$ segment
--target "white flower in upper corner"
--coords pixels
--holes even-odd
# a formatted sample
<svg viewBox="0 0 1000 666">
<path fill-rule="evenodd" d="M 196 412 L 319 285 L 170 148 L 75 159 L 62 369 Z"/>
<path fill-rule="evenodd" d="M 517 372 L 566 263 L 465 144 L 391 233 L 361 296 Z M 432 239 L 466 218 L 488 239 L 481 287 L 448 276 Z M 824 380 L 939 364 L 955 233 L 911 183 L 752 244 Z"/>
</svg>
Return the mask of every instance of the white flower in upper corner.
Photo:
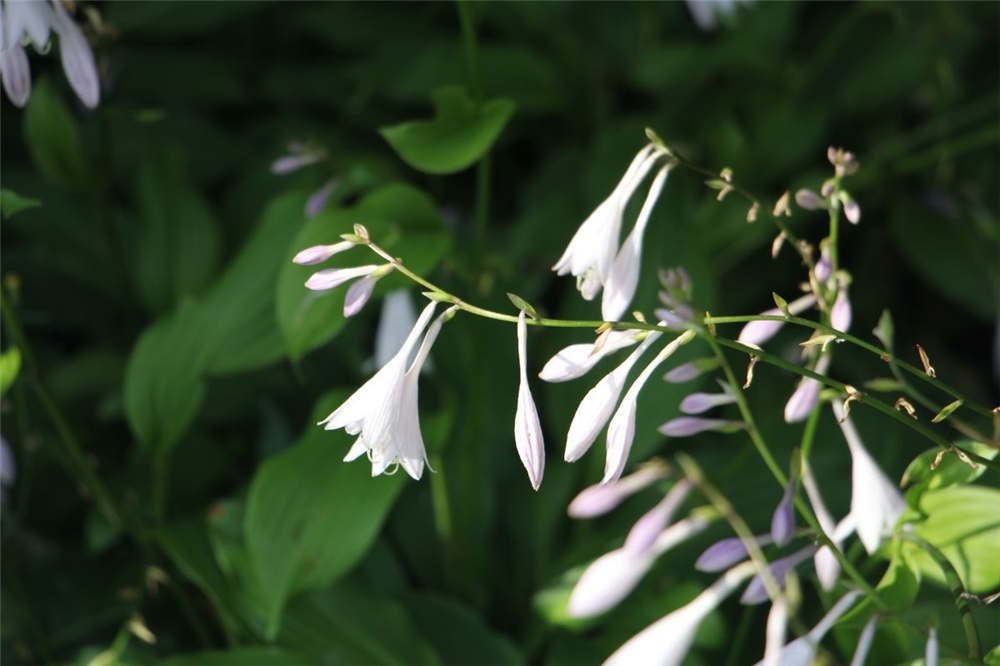
<svg viewBox="0 0 1000 666">
<path fill-rule="evenodd" d="M 807 377 L 803 377 L 799 382 L 797 387 L 787 402 L 784 411 L 784 418 L 787 423 L 795 423 L 805 420 L 818 402 L 819 394 L 821 387 L 819 380 Z M 823 354 L 812 370 L 818 374 L 825 375 L 831 359 L 830 354 Z"/>
<path fill-rule="evenodd" d="M 23 46 L 32 42 L 37 52 L 45 52 L 49 44 L 51 31 L 59 35 L 60 56 L 64 71 L 71 86 L 83 103 L 90 109 L 97 107 L 100 95 L 100 83 L 92 50 L 82 31 L 69 15 L 61 1 L 39 0 L 7 0 L 0 4 L 0 71 L 3 77 L 3 85 L 11 102 L 20 107 L 26 104 L 30 95 L 31 85 L 29 64 Z"/>
<path fill-rule="evenodd" d="M 774 663 L 778 666 L 809 666 L 815 657 L 819 643 L 833 625 L 854 603 L 861 594 L 857 590 L 844 594 L 816 626 L 805 635 L 784 646 L 778 655 L 777 659 Z M 763 666 L 764 662 L 757 662 L 756 666 Z"/>
<path fill-rule="evenodd" d="M 740 343 L 759 346 L 771 338 L 784 326 L 784 322 L 775 320 L 758 320 L 747 323 L 740 332 L 738 339 Z M 793 315 L 798 315 L 814 305 L 816 301 L 815 296 L 810 293 L 788 303 L 789 312 Z M 761 315 L 774 316 L 782 316 L 782 312 L 777 308 L 772 308 L 761 313 Z"/>
<path fill-rule="evenodd" d="M 543 367 L 539 374 L 539 378 L 550 383 L 563 382 L 583 376 L 603 358 L 626 347 L 636 344 L 639 330 L 610 330 L 601 334 L 594 343 L 576 343 L 559 350 Z"/>
<path fill-rule="evenodd" d="M 854 517 L 857 533 L 867 551 L 872 554 L 879 547 L 883 534 L 893 528 L 906 507 L 905 501 L 895 485 L 885 475 L 865 448 L 851 420 L 845 416 L 842 404 L 838 401 L 832 401 L 832 405 L 835 416 L 846 440 L 852 457 L 852 484 L 851 513 Z"/>
<path fill-rule="evenodd" d="M 664 154 L 661 148 L 648 144 L 637 153 L 620 181 L 609 196 L 588 216 L 575 233 L 563 254 L 552 268 L 559 275 L 572 274 L 577 280 L 577 286 L 585 300 L 592 300 L 606 283 L 618 250 L 619 238 L 624 210 L 633 193 L 656 161 Z"/>
<path fill-rule="evenodd" d="M 519 313 L 517 329 L 518 354 L 520 378 L 514 426 L 515 444 L 522 463 L 526 470 L 533 489 L 539 490 L 544 470 L 545 458 L 544 441 L 537 409 L 531 394 L 526 371 L 526 346 L 527 328 L 524 310 Z"/>
<path fill-rule="evenodd" d="M 349 435 L 360 435 L 343 460 L 351 461 L 366 453 L 372 464 L 372 476 L 394 472 L 393 465 L 401 465 L 412 478 L 417 479 L 421 477 L 426 458 L 418 417 L 418 378 L 420 370 L 441 327 L 443 315 L 439 316 L 428 328 L 427 324 L 433 315 L 436 304 L 431 302 L 425 308 L 402 346 L 395 356 L 321 423 L 327 431 L 343 428 Z M 422 343 L 411 361 L 410 356 L 423 333 Z"/>
<path fill-rule="evenodd" d="M 750 2 L 752 0 L 687 0 L 687 6 L 692 17 L 700 29 L 707 32 L 713 31 L 717 25 L 719 17 L 727 17 L 733 13 L 738 5 Z"/>
<path fill-rule="evenodd" d="M 651 185 L 634 227 L 624 241 L 616 256 L 606 280 L 602 297 L 602 318 L 606 321 L 617 321 L 626 312 L 633 298 L 638 284 L 642 252 L 643 237 L 649 219 L 661 192 L 672 165 L 667 165 L 659 170 Z"/>
<path fill-rule="evenodd" d="M 604 666 L 678 666 L 687 654 L 699 626 L 706 616 L 711 612 L 754 571 L 754 563 L 747 562 L 731 569 L 692 601 L 657 621 L 630 639 L 620 647 L 604 662 Z"/>
</svg>

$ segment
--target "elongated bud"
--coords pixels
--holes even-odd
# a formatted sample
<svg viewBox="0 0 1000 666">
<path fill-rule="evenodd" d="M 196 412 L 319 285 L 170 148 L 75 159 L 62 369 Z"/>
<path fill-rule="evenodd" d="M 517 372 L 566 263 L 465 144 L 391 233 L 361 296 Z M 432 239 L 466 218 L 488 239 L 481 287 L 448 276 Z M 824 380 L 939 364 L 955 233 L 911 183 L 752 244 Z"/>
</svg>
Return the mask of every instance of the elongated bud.
<svg viewBox="0 0 1000 666">
<path fill-rule="evenodd" d="M 745 324 L 738 337 L 740 343 L 750 346 L 760 346 L 775 335 L 784 325 L 783 321 L 763 320 L 756 320 Z M 788 311 L 793 315 L 798 315 L 814 305 L 816 300 L 814 295 L 810 293 L 788 303 Z M 767 316 L 783 316 L 782 312 L 775 307 L 760 313 Z"/>
<path fill-rule="evenodd" d="M 845 191 L 841 191 L 839 194 L 843 207 L 844 213 L 849 222 L 856 225 L 860 222 L 861 216 L 861 211 L 860 207 L 854 199 Z"/>
<path fill-rule="evenodd" d="M 933 378 L 936 377 L 936 371 L 930 363 L 928 354 L 924 350 L 921 345 L 917 344 L 916 347 L 925 372 L 928 376 Z"/>
<path fill-rule="evenodd" d="M 791 540 L 795 530 L 795 522 L 793 504 L 796 483 L 796 479 L 793 475 L 789 480 L 785 491 L 772 517 L 771 526 L 771 536 L 775 544 L 779 546 L 784 546 Z"/>
<path fill-rule="evenodd" d="M 788 573 L 801 563 L 813 555 L 817 551 L 817 546 L 808 546 L 786 557 L 773 562 L 768 566 L 768 571 L 779 587 L 783 585 Z M 769 597 L 764 581 L 760 575 L 756 575 L 749 583 L 740 600 L 745 605 L 754 605 L 765 602 Z"/>
<path fill-rule="evenodd" d="M 795 200 L 798 206 L 807 210 L 817 210 L 826 208 L 826 204 L 825 200 L 812 190 L 803 188 L 798 190 L 795 195 Z"/>
<path fill-rule="evenodd" d="M 605 484 L 597 484 L 587 487 L 576 496 L 570 503 L 567 510 L 569 516 L 577 519 L 592 518 L 609 512 L 631 495 L 666 477 L 668 472 L 667 468 L 661 464 L 651 464 L 642 467 L 637 471 L 614 482 Z"/>
<path fill-rule="evenodd" d="M 350 317 L 358 313 L 362 309 L 369 299 L 376 283 L 379 278 L 373 274 L 365 277 L 352 283 L 346 294 L 343 311 L 345 317 Z"/>
<path fill-rule="evenodd" d="M 736 402 L 736 396 L 728 391 L 718 394 L 714 394 L 699 392 L 690 394 L 683 399 L 680 405 L 680 410 L 686 414 L 700 414 L 716 406 L 730 404 Z"/>
<path fill-rule="evenodd" d="M 538 412 L 531 394 L 526 371 L 526 345 L 527 327 L 525 317 L 525 310 L 520 310 L 517 327 L 517 343 L 520 378 L 514 425 L 514 434 L 516 449 L 525 468 L 532 488 L 537 491 L 542 481 L 545 462 L 545 447 Z"/>
<path fill-rule="evenodd" d="M 627 535 L 624 545 L 624 549 L 640 552 L 647 550 L 656 540 L 659 535 L 669 523 L 677 509 L 683 502 L 691 488 L 691 483 L 686 479 L 682 479 L 666 494 L 662 500 L 636 522 Z"/>
<path fill-rule="evenodd" d="M 784 412 L 784 418 L 787 423 L 795 423 L 805 420 L 818 402 L 821 385 L 819 381 L 812 378 L 804 377 L 800 381 L 796 389 L 786 404 Z M 813 372 L 824 375 L 830 363 L 830 355 L 823 355 L 817 362 Z"/>
<path fill-rule="evenodd" d="M 326 207 L 333 192 L 336 188 L 338 184 L 337 179 L 332 179 L 323 186 L 310 195 L 305 205 L 304 209 L 305 217 L 310 218 L 315 217 Z"/>
<path fill-rule="evenodd" d="M 293 257 L 293 262 L 300 265 L 312 265 L 324 262 L 328 259 L 337 254 L 352 248 L 356 244 L 349 241 L 343 241 L 335 244 L 313 246 L 302 250 Z"/>
<path fill-rule="evenodd" d="M 718 541 L 712 545 L 701 554 L 695 564 L 695 568 L 704 572 L 713 572 L 725 569 L 745 559 L 748 555 L 747 547 L 741 539 L 736 536 Z M 753 538 L 759 547 L 773 542 L 770 535 L 760 535 Z"/>
<path fill-rule="evenodd" d="M 366 265 L 362 266 L 349 268 L 334 268 L 321 270 L 314 273 L 306 281 L 305 286 L 310 289 L 319 291 L 333 289 L 350 280 L 372 274 L 381 267 L 378 265 Z"/>
<path fill-rule="evenodd" d="M 708 431 L 712 431 L 728 433 L 734 432 L 745 427 L 743 422 L 721 419 L 709 419 L 689 416 L 675 418 L 661 425 L 657 430 L 662 434 L 669 437 L 685 437 Z"/>
<path fill-rule="evenodd" d="M 814 270 L 814 275 L 817 281 L 821 283 L 825 282 L 831 276 L 833 269 L 832 261 L 828 249 L 824 247 L 821 253 L 821 256 L 815 265 Z"/>
<path fill-rule="evenodd" d="M 704 372 L 715 369 L 719 365 L 719 361 L 711 356 L 682 364 L 665 373 L 663 379 L 668 382 L 673 383 L 683 383 L 692 380 Z"/>
</svg>

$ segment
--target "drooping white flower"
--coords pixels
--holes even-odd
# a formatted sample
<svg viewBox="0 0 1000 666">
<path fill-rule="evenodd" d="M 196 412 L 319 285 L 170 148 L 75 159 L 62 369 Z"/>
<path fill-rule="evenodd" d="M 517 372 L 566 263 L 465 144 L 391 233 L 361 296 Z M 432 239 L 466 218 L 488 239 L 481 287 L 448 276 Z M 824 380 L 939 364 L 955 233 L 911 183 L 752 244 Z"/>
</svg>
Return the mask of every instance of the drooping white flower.
<svg viewBox="0 0 1000 666">
<path fill-rule="evenodd" d="M 662 334 L 658 331 L 652 331 L 640 345 L 620 364 L 614 370 L 603 377 L 582 399 L 576 411 L 568 432 L 564 459 L 568 462 L 575 462 L 588 450 L 604 427 L 613 412 L 630 370 L 643 354 Z"/>
<path fill-rule="evenodd" d="M 893 528 L 906 507 L 906 503 L 895 485 L 885 475 L 865 448 L 851 420 L 845 416 L 842 404 L 838 401 L 832 401 L 833 411 L 847 443 L 852 457 L 852 484 L 851 513 L 854 517 L 857 533 L 867 551 L 872 554 L 879 547 L 883 534 Z"/>
<path fill-rule="evenodd" d="M 378 326 L 376 330 L 374 360 L 376 367 L 380 367 L 389 361 L 400 349 L 406 339 L 407 333 L 413 326 L 417 318 L 410 294 L 407 289 L 399 289 L 389 292 L 384 298 Z M 427 367 L 430 367 L 429 361 Z"/>
<path fill-rule="evenodd" d="M 428 322 L 433 315 L 436 304 L 432 302 L 426 306 L 398 352 L 372 377 L 320 423 L 327 430 L 344 429 L 349 435 L 359 435 L 345 458 L 347 462 L 366 454 L 371 462 L 373 476 L 393 472 L 397 464 L 402 466 L 411 477 L 417 480 L 421 477 L 426 458 L 418 417 L 418 378 L 420 370 L 441 327 L 443 314 L 428 327 Z M 427 331 L 419 348 L 411 361 L 410 357 L 426 327 Z"/>
<path fill-rule="evenodd" d="M 816 405 L 818 401 L 821 384 L 819 380 L 807 377 L 803 377 L 799 382 L 796 389 L 785 405 L 784 418 L 787 423 L 793 423 L 805 420 Z M 819 359 L 813 369 L 818 374 L 824 374 L 828 368 L 831 358 L 830 354 L 823 354 Z"/>
<path fill-rule="evenodd" d="M 617 321 L 626 312 L 633 298 L 638 284 L 641 260 L 643 236 L 649 219 L 661 192 L 671 167 L 668 165 L 660 169 L 652 183 L 634 226 L 619 249 L 606 280 L 602 297 L 602 318 L 606 321 Z"/>
<path fill-rule="evenodd" d="M 649 626 L 622 645 L 604 662 L 604 666 L 675 666 L 681 663 L 688 652 L 698 627 L 707 615 L 711 612 L 754 571 L 754 564 L 747 562 L 731 569 L 688 604 L 672 612 Z"/>
<path fill-rule="evenodd" d="M 765 650 L 763 662 L 763 666 L 778 666 L 787 628 L 788 618 L 788 606 L 783 595 L 773 601 L 768 615 L 765 634 Z"/>
<path fill-rule="evenodd" d="M 819 643 L 833 625 L 854 603 L 861 594 L 858 590 L 847 593 L 839 599 L 816 626 L 805 635 L 793 641 L 782 648 L 775 663 L 779 666 L 808 666 L 812 663 L 817 651 Z M 763 666 L 763 661 L 757 662 L 756 666 Z"/>
<path fill-rule="evenodd" d="M 624 210 L 635 189 L 662 154 L 662 150 L 648 143 L 635 156 L 621 180 L 606 199 L 593 211 L 577 230 L 563 254 L 552 268 L 559 275 L 572 274 L 577 280 L 577 286 L 585 300 L 592 300 L 606 283 L 618 250 L 618 243 Z"/>
<path fill-rule="evenodd" d="M 520 378 L 514 426 L 515 445 L 521 460 L 526 470 L 533 489 L 539 490 L 544 470 L 545 458 L 544 441 L 537 409 L 531 394 L 526 371 L 526 346 L 527 328 L 524 309 L 519 314 L 517 328 L 518 355 Z"/>
<path fill-rule="evenodd" d="M 658 557 L 680 543 L 703 531 L 709 524 L 709 520 L 703 515 L 692 514 L 660 532 L 654 541 L 644 549 L 622 547 L 608 552 L 593 561 L 584 572 L 572 590 L 568 604 L 568 614 L 574 618 L 585 618 L 597 616 L 618 604 L 633 590 Z"/>
<path fill-rule="evenodd" d="M 569 516 L 577 519 L 594 517 L 605 514 L 617 506 L 625 499 L 631 495 L 666 477 L 667 469 L 661 464 L 651 463 L 642 466 L 635 472 L 612 483 L 606 484 L 596 484 L 589 486 L 580 492 L 570 503 L 567 510 Z"/>
<path fill-rule="evenodd" d="M 624 331 L 610 330 L 600 335 L 594 343 L 577 343 L 566 347 L 557 352 L 543 367 L 539 374 L 539 378 L 550 383 L 562 382 L 577 378 L 585 374 L 606 356 L 636 343 L 639 330 L 628 330 Z"/>
<path fill-rule="evenodd" d="M 748 345 L 759 346 L 774 336 L 784 325 L 784 321 L 768 320 L 757 320 L 746 323 L 738 337 L 739 342 Z M 815 296 L 810 293 L 788 303 L 788 310 L 793 315 L 798 315 L 814 305 L 816 301 Z M 777 308 L 772 308 L 761 313 L 761 315 L 772 316 L 780 316 L 784 314 Z"/>
<path fill-rule="evenodd" d="M 690 330 L 683 333 L 663 347 L 634 381 L 623 398 L 608 427 L 605 471 L 603 482 L 608 482 L 619 478 L 625 466 L 634 438 L 638 395 L 651 375 L 661 363 L 671 356 L 680 347 L 693 339 L 695 332 Z"/>
</svg>

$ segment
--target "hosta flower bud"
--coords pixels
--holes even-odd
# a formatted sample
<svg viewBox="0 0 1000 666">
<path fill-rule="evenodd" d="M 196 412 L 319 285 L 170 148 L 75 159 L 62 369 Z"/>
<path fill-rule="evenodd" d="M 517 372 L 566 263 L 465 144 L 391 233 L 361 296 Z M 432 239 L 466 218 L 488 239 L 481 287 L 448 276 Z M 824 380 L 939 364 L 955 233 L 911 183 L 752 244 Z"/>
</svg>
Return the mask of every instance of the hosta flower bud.
<svg viewBox="0 0 1000 666">
<path fill-rule="evenodd" d="M 799 207 L 808 210 L 815 210 L 827 208 L 825 200 L 812 190 L 803 188 L 798 190 L 795 195 L 795 200 Z"/>
<path fill-rule="evenodd" d="M 355 244 L 349 241 L 342 241 L 334 244 L 313 246 L 302 250 L 293 257 L 293 262 L 300 265 L 312 265 L 320 263 L 339 253 L 352 248 Z"/>
<path fill-rule="evenodd" d="M 808 546 L 788 556 L 775 561 L 769 565 L 768 570 L 771 576 L 780 587 L 791 570 L 814 554 L 816 550 L 816 546 Z M 754 605 L 762 603 L 768 599 L 769 595 L 761 575 L 756 575 L 749 583 L 740 600 L 745 605 Z"/>
<path fill-rule="evenodd" d="M 795 477 L 789 479 L 786 489 L 772 517 L 771 528 L 771 536 L 777 546 L 784 546 L 792 539 L 795 529 L 795 523 L 793 503 L 796 484 Z"/>
<path fill-rule="evenodd" d="M 684 437 L 708 431 L 731 431 L 744 427 L 742 422 L 723 419 L 711 419 L 696 417 L 677 417 L 661 425 L 657 430 L 662 434 L 669 437 Z"/>
<path fill-rule="evenodd" d="M 748 554 L 747 547 L 739 537 L 732 537 L 718 541 L 712 545 L 701 554 L 695 564 L 696 569 L 706 572 L 711 572 L 723 570 L 745 559 Z M 772 541 L 770 535 L 760 535 L 754 537 L 754 541 L 760 546 L 769 545 Z"/>
<path fill-rule="evenodd" d="M 578 519 L 595 517 L 609 512 L 631 495 L 666 477 L 668 472 L 662 464 L 650 464 L 642 467 L 635 472 L 614 482 L 589 486 L 579 493 L 570 503 L 567 510 L 569 516 Z"/>
<path fill-rule="evenodd" d="M 848 332 L 852 319 L 852 307 L 848 296 L 846 287 L 842 285 L 838 291 L 834 304 L 831 309 L 831 326 L 838 331 Z"/>
</svg>

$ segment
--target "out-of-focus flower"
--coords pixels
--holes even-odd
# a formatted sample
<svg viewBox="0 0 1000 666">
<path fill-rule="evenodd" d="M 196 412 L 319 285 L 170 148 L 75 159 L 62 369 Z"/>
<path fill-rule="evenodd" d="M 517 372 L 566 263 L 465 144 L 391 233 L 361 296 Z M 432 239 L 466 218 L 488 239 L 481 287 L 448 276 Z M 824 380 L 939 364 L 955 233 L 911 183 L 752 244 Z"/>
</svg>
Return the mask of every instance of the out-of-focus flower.
<svg viewBox="0 0 1000 666">
<path fill-rule="evenodd" d="M 623 547 L 628 550 L 637 551 L 646 551 L 655 541 L 658 536 L 670 522 L 674 514 L 686 497 L 691 488 L 691 483 L 686 479 L 682 479 L 675 484 L 662 500 L 640 518 L 636 522 L 628 533 Z"/>
<path fill-rule="evenodd" d="M 621 180 L 608 197 L 588 216 L 575 233 L 563 254 L 552 268 L 559 275 L 572 274 L 577 280 L 577 286 L 585 300 L 592 300 L 607 282 L 618 251 L 618 243 L 624 210 L 633 193 L 657 160 L 663 155 L 662 149 L 648 143 L 636 154 Z"/>
<path fill-rule="evenodd" d="M 666 373 L 663 378 L 666 381 L 672 383 L 684 383 L 693 379 L 705 372 L 718 366 L 718 360 L 710 357 L 685 363 L 675 367 Z"/>
<path fill-rule="evenodd" d="M 763 666 L 778 666 L 786 634 L 788 619 L 788 605 L 784 597 L 779 597 L 772 602 L 768 616 L 765 633 L 765 651 L 763 661 Z"/>
<path fill-rule="evenodd" d="M 881 543 L 882 535 L 893 528 L 906 507 L 905 501 L 895 486 L 885 475 L 865 448 L 852 422 L 844 413 L 843 407 L 839 401 L 832 401 L 832 405 L 835 416 L 846 440 L 852 457 L 852 487 L 851 510 L 855 520 L 857 533 L 868 553 L 874 552 Z"/>
<path fill-rule="evenodd" d="M 333 192 L 339 183 L 336 179 L 331 179 L 309 196 L 304 207 L 304 213 L 307 218 L 311 218 L 317 215 L 326 207 Z"/>
<path fill-rule="evenodd" d="M 426 459 L 426 453 L 420 430 L 418 415 L 418 378 L 420 370 L 441 327 L 443 315 L 438 317 L 428 328 L 427 324 L 433 315 L 436 304 L 432 302 L 426 306 L 401 348 L 389 362 L 320 423 L 327 430 L 344 429 L 349 435 L 359 435 L 344 460 L 350 461 L 366 454 L 372 464 L 372 476 L 393 472 L 396 465 L 401 465 L 412 478 L 420 479 Z M 424 339 L 411 362 L 410 357 L 422 333 Z"/>
<path fill-rule="evenodd" d="M 827 151 L 827 156 L 829 161 L 835 168 L 835 172 L 838 177 L 842 177 L 856 173 L 860 165 L 853 153 L 842 148 L 837 148 L 830 146 Z"/>
<path fill-rule="evenodd" d="M 746 345 L 755 346 L 760 346 L 775 335 L 784 325 L 784 321 L 768 320 L 756 320 L 747 323 L 743 328 L 738 337 L 738 341 Z M 816 301 L 815 296 L 810 293 L 788 303 L 788 310 L 793 315 L 798 315 L 814 305 Z M 760 313 L 766 316 L 781 316 L 784 314 L 777 308 L 773 308 Z"/>
<path fill-rule="evenodd" d="M 317 163 L 325 159 L 328 155 L 323 148 L 307 142 L 293 141 L 287 145 L 287 154 L 280 157 L 273 161 L 270 168 L 273 174 L 288 174 L 309 165 Z"/>
<path fill-rule="evenodd" d="M 526 371 L 526 346 L 527 328 L 524 310 L 521 310 L 518 317 L 517 332 L 518 355 L 520 378 L 514 426 L 515 443 L 517 451 L 526 470 L 532 487 L 536 490 L 540 487 L 544 470 L 545 458 L 544 442 L 539 418 L 535 404 L 531 394 Z"/>
<path fill-rule="evenodd" d="M 568 507 L 568 515 L 576 519 L 597 517 L 606 513 L 616 507 L 629 496 L 666 477 L 668 472 L 662 464 L 652 463 L 640 467 L 637 471 L 614 482 L 606 484 L 595 484 L 584 489 L 571 501 Z"/>
<path fill-rule="evenodd" d="M 833 265 L 829 250 L 828 245 L 824 244 L 821 251 L 821 255 L 814 267 L 814 276 L 818 282 L 823 283 L 829 278 L 833 270 Z"/>
<path fill-rule="evenodd" d="M 687 6 L 692 17 L 700 29 L 707 32 L 713 31 L 717 26 L 719 17 L 727 17 L 733 13 L 738 5 L 747 3 L 752 0 L 687 0 Z"/>
<path fill-rule="evenodd" d="M 723 393 L 714 394 L 699 392 L 692 393 L 685 397 L 680 404 L 680 409 L 683 413 L 691 415 L 703 413 L 714 407 L 734 403 L 737 399 L 726 383 L 720 382 Z"/>
<path fill-rule="evenodd" d="M 865 625 L 859 637 L 850 666 L 863 666 L 871 647 L 873 640 L 877 624 L 881 617 L 877 614 L 871 617 Z"/>
<path fill-rule="evenodd" d="M 724 419 L 713 419 L 688 416 L 671 419 L 657 429 L 662 434 L 669 437 L 685 437 L 709 431 L 726 432 L 735 431 L 745 426 L 742 422 Z"/>
<path fill-rule="evenodd" d="M 938 666 L 938 641 L 937 632 L 935 627 L 930 627 L 928 633 L 928 637 L 925 648 L 925 657 L 924 662 L 925 666 Z"/>
<path fill-rule="evenodd" d="M 798 190 L 795 194 L 795 202 L 802 208 L 808 210 L 815 210 L 827 208 L 827 203 L 825 199 L 818 194 L 811 190 L 803 188 Z"/>
<path fill-rule="evenodd" d="M 61 1 L 41 0 L 7 0 L 0 4 L 0 71 L 3 77 L 3 86 L 11 102 L 20 107 L 27 103 L 31 91 L 30 69 L 24 46 L 31 42 L 37 52 L 44 52 L 48 49 L 51 31 L 59 35 L 60 56 L 64 71 L 71 86 L 85 106 L 92 109 L 98 105 L 100 94 L 100 83 L 92 50 L 82 31 L 69 15 Z"/>
<path fill-rule="evenodd" d="M 697 630 L 702 621 L 754 571 L 752 563 L 744 563 L 728 571 L 692 601 L 657 621 L 630 639 L 620 647 L 604 662 L 604 666 L 634 666 L 638 665 L 665 666 L 675 666 L 681 663 L 688 652 Z"/>
<path fill-rule="evenodd" d="M 604 333 L 593 343 L 579 343 L 567 346 L 556 353 L 543 367 L 539 374 L 540 379 L 551 383 L 567 381 L 584 375 L 603 358 L 619 350 L 637 343 L 636 334 L 641 332 L 637 330 L 618 331 L 612 330 Z"/>
<path fill-rule="evenodd" d="M 850 327 L 852 319 L 852 307 L 848 295 L 846 286 L 842 284 L 839 288 L 835 301 L 831 309 L 830 318 L 831 326 L 838 331 L 847 332 Z"/>
<path fill-rule="evenodd" d="M 0 435 L 0 506 L 4 505 L 4 498 L 7 487 L 13 484 L 16 477 L 16 466 L 13 454 L 5 439 Z"/>
<path fill-rule="evenodd" d="M 627 236 L 616 256 L 607 278 L 602 297 L 602 318 L 606 321 L 617 321 L 626 312 L 633 298 L 638 284 L 641 261 L 643 236 L 648 222 L 670 170 L 670 166 L 665 166 L 658 172 L 651 185 L 634 227 Z"/>
<path fill-rule="evenodd" d="M 361 310 L 370 297 L 377 281 L 393 270 L 392 264 L 366 265 L 348 268 L 335 268 L 325 269 L 315 272 L 307 279 L 305 286 L 311 290 L 320 291 L 330 290 L 357 278 L 361 278 L 352 284 L 346 293 L 343 312 L 346 317 L 352 316 Z"/>
<path fill-rule="evenodd" d="M 854 603 L 860 595 L 860 592 L 853 591 L 845 594 L 828 612 L 816 626 L 805 635 L 789 643 L 782 649 L 776 662 L 780 666 L 808 666 L 813 662 L 819 643 L 833 625 Z M 764 661 L 760 661 L 754 666 L 763 666 Z"/>
<path fill-rule="evenodd" d="M 788 556 L 774 561 L 768 567 L 769 574 L 780 587 L 782 585 L 789 572 L 816 552 L 816 547 L 811 545 Z M 740 600 L 744 605 L 754 605 L 767 601 L 769 595 L 762 576 L 758 574 L 749 583 Z"/>
<path fill-rule="evenodd" d="M 708 572 L 721 571 L 747 558 L 748 552 L 746 545 L 739 537 L 732 537 L 718 541 L 704 551 L 699 557 L 695 564 L 695 568 L 701 571 Z M 772 543 L 771 535 L 758 535 L 753 538 L 758 546 L 763 546 Z"/>
<path fill-rule="evenodd" d="M 789 480 L 782 497 L 772 517 L 770 534 L 775 544 L 780 547 L 785 545 L 794 537 L 795 523 L 793 503 L 796 486 L 796 480 L 793 476 Z"/>
<path fill-rule="evenodd" d="M 784 418 L 787 423 L 795 423 L 805 420 L 818 402 L 819 394 L 821 387 L 819 380 L 807 377 L 803 377 L 799 382 L 794 392 L 787 402 L 784 411 Z M 818 374 L 824 374 L 828 368 L 831 358 L 829 354 L 822 354 L 813 369 Z"/>
</svg>

